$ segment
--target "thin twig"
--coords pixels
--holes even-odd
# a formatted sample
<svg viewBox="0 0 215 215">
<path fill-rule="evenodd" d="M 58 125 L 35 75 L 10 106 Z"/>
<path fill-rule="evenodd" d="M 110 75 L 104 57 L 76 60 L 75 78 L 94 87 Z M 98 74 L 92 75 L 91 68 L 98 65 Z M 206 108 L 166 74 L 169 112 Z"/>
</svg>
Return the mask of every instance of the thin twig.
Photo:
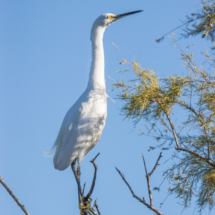
<svg viewBox="0 0 215 215">
<path fill-rule="evenodd" d="M 162 213 L 155 208 L 154 207 L 154 206 L 149 205 L 145 200 L 143 196 L 143 199 L 142 199 L 135 195 L 135 194 L 131 187 L 126 180 L 123 174 L 116 168 L 117 171 L 120 175 L 125 183 L 128 187 L 134 198 L 135 198 L 140 202 L 142 203 L 151 210 L 153 211 L 158 215 L 163 215 Z"/>
<path fill-rule="evenodd" d="M 86 181 L 83 186 L 83 191 L 82 189 L 83 196 L 84 194 L 86 184 Z"/>
<path fill-rule="evenodd" d="M 100 151 L 94 158 L 92 161 L 89 162 L 93 163 L 94 162 L 96 158 L 100 155 Z"/>
<path fill-rule="evenodd" d="M 1 176 L 0 177 L 0 182 L 4 187 L 7 191 L 12 197 L 18 205 L 26 215 L 30 215 L 26 209 L 25 209 L 24 205 L 21 204 L 21 203 L 16 197 L 6 184 L 4 182 Z"/>
<path fill-rule="evenodd" d="M 166 200 L 171 194 L 171 192 L 169 193 L 168 194 L 165 198 L 163 202 L 162 202 L 160 207 L 163 205 Z"/>
<path fill-rule="evenodd" d="M 215 164 L 211 162 L 207 159 L 203 157 L 198 154 L 197 154 L 194 152 L 187 149 L 179 148 L 175 148 L 176 150 L 183 151 L 189 153 L 193 155 L 201 160 L 205 161 L 207 163 L 214 168 L 215 168 Z"/>
<path fill-rule="evenodd" d="M 150 180 L 150 176 L 147 172 L 147 169 L 145 161 L 143 154 L 142 155 L 142 156 L 144 164 L 146 176 L 147 182 L 148 191 L 150 202 L 150 206 L 153 207 L 153 204 L 151 191 Z"/>
<path fill-rule="evenodd" d="M 180 144 L 179 144 L 175 130 L 173 125 L 167 112 L 166 115 L 166 116 L 169 122 L 172 129 L 173 134 L 176 142 L 177 148 L 180 148 Z"/>
<path fill-rule="evenodd" d="M 148 175 L 146 165 L 145 160 L 143 154 L 142 155 L 143 160 L 144 164 L 145 170 L 146 175 Z"/>
<path fill-rule="evenodd" d="M 97 171 L 97 167 L 94 161 L 95 161 L 95 159 L 99 156 L 100 152 L 95 156 L 95 158 L 91 160 L 93 161 L 90 161 L 94 166 L 95 169 L 94 174 L 93 180 L 91 186 L 90 190 L 86 196 L 85 198 L 84 196 L 84 202 L 86 202 L 90 196 L 91 196 L 95 186 L 96 177 Z"/>
<path fill-rule="evenodd" d="M 130 65 L 130 60 L 129 62 L 126 56 L 123 52 L 117 45 L 112 42 L 112 43 L 116 48 L 117 46 L 117 49 L 121 52 L 124 57 L 126 61 L 130 66 L 133 71 L 133 68 L 131 64 Z"/>
<path fill-rule="evenodd" d="M 180 215 L 182 215 L 183 212 L 185 208 L 185 206 L 184 206 L 182 211 L 181 211 Z"/>
<path fill-rule="evenodd" d="M 207 154 L 208 152 L 207 157 L 208 161 L 210 158 L 210 147 L 209 140 L 209 136 L 204 126 L 203 130 L 207 139 Z"/>
<path fill-rule="evenodd" d="M 156 42 L 160 42 L 163 38 L 164 40 L 164 37 L 173 31 L 177 30 L 177 29 L 181 28 L 186 25 L 187 25 L 192 22 L 197 20 L 198 19 L 202 18 L 204 16 L 201 16 L 197 18 L 189 21 L 189 20 L 181 25 L 171 30 L 165 34 L 160 38 L 155 40 Z"/>
<path fill-rule="evenodd" d="M 89 207 L 89 211 L 95 215 L 97 215 L 97 214 L 94 208 L 90 206 Z"/>
<path fill-rule="evenodd" d="M 118 172 L 122 178 L 124 182 L 125 182 L 132 194 L 134 198 L 135 198 L 139 201 L 144 204 L 149 208 L 150 208 L 150 205 L 146 203 L 144 198 L 143 196 L 143 200 L 141 199 L 137 196 L 135 194 L 130 186 L 126 180 L 124 176 L 120 171 L 119 169 L 115 167 Z"/>
<path fill-rule="evenodd" d="M 160 160 L 162 156 L 162 152 L 160 152 L 160 154 L 154 167 L 150 173 L 147 175 L 150 175 L 151 176 L 159 164 L 159 160 Z"/>
<path fill-rule="evenodd" d="M 97 198 L 94 203 L 94 206 L 92 207 L 95 207 L 98 213 L 98 215 L 102 215 L 101 214 L 98 207 L 97 202 Z"/>
<path fill-rule="evenodd" d="M 153 169 L 152 170 L 148 175 L 147 170 L 147 169 L 144 157 L 142 154 L 142 156 L 144 164 L 146 176 L 147 181 L 148 191 L 150 202 L 150 206 L 153 207 L 152 195 L 151 190 L 150 181 L 150 177 L 153 173 L 158 165 L 159 165 L 158 163 L 160 159 L 162 156 L 162 152 L 161 152 L 155 164 Z"/>
</svg>

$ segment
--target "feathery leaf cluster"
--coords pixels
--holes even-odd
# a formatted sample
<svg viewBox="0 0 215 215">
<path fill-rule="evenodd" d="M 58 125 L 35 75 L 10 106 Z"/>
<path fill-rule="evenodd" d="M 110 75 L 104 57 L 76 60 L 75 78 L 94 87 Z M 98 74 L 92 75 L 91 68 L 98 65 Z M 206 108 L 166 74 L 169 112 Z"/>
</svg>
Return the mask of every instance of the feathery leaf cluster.
<svg viewBox="0 0 215 215">
<path fill-rule="evenodd" d="M 194 55 L 189 53 L 189 46 L 184 53 L 173 38 L 175 46 L 179 48 L 185 66 L 187 70 L 187 75 L 181 76 L 177 75 L 167 76 L 161 79 L 152 69 L 143 69 L 139 63 L 135 62 L 129 63 L 135 75 L 135 79 L 129 81 L 128 83 L 124 81 L 113 82 L 113 85 L 121 91 L 117 97 L 125 103 L 121 110 L 125 117 L 133 119 L 135 124 L 141 120 L 148 122 L 146 131 L 142 131 L 143 134 L 154 137 L 158 141 L 162 143 L 150 147 L 150 151 L 159 146 L 163 150 L 167 150 L 171 148 L 175 145 L 175 149 L 173 152 L 174 163 L 164 174 L 169 179 L 171 184 L 170 193 L 175 193 L 185 207 L 189 207 L 193 195 L 197 197 L 197 203 L 200 212 L 208 205 L 210 209 L 215 205 L 215 79 L 214 75 L 202 68 L 197 66 L 193 59 Z M 214 59 L 205 53 L 204 55 L 209 63 L 214 67 Z M 176 114 L 180 112 L 180 116 Z"/>
<path fill-rule="evenodd" d="M 186 26 L 184 30 L 185 34 L 181 34 L 186 38 L 192 35 L 193 36 L 195 36 L 199 34 L 202 34 L 202 38 L 206 37 L 205 36 L 213 42 L 214 42 L 215 34 L 215 30 L 214 26 L 215 22 L 215 2 L 212 0 L 208 0 L 210 1 L 202 1 L 201 9 L 198 12 L 194 13 L 193 13 L 189 16 L 187 16 L 187 20 L 183 23 L 187 25 Z M 193 26 L 189 27 L 189 25 L 191 22 Z"/>
</svg>

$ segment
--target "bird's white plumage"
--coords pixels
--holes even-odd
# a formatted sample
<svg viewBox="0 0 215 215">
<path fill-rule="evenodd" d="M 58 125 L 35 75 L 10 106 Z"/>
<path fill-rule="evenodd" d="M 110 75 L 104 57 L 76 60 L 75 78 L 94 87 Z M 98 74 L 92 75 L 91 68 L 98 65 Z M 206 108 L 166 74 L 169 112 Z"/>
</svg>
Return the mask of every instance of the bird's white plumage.
<svg viewBox="0 0 215 215">
<path fill-rule="evenodd" d="M 64 119 L 59 133 L 56 142 L 56 153 L 54 159 L 54 164 L 56 169 L 63 170 L 66 168 L 76 159 L 81 162 L 84 156 L 95 146 L 99 139 L 102 133 L 104 127 L 107 114 L 107 107 L 106 94 L 104 90 L 103 91 L 97 90 L 99 91 L 92 90 L 90 91 L 86 90 L 73 106 L 69 110 L 66 115 Z"/>
<path fill-rule="evenodd" d="M 89 78 L 88 85 L 85 91 L 75 103 L 68 111 L 63 121 L 57 138 L 53 147 L 55 150 L 54 163 L 54 167 L 59 170 L 64 170 L 77 159 L 79 166 L 84 157 L 97 143 L 101 136 L 105 123 L 107 115 L 107 99 L 104 74 L 104 60 L 103 39 L 103 35 L 106 27 L 125 16 L 136 13 L 141 11 L 136 11 L 117 15 L 108 13 L 100 16 L 96 19 L 92 27 L 91 31 L 92 53 L 92 60 Z"/>
<path fill-rule="evenodd" d="M 76 158 L 80 164 L 85 155 L 96 145 L 101 136 L 105 123 L 107 115 L 107 99 L 105 86 L 104 73 L 104 63 L 103 38 L 103 34 L 105 30 L 106 26 L 103 25 L 103 16 L 100 16 L 94 23 L 91 31 L 92 51 L 92 56 L 93 56 L 87 89 L 85 91 L 75 103 L 69 110 L 64 118 L 57 138 L 54 145 L 56 148 L 54 159 L 54 165 L 56 169 L 63 170 L 67 168 Z"/>
</svg>

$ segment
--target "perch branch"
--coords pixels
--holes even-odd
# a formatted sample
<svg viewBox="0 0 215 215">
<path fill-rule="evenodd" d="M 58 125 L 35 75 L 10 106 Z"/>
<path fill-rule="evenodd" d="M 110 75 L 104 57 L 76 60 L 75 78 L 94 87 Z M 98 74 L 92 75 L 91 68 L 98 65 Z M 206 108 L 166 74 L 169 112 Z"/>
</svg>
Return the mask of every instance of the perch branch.
<svg viewBox="0 0 215 215">
<path fill-rule="evenodd" d="M 84 202 L 86 202 L 91 195 L 94 189 L 95 185 L 97 171 L 97 167 L 94 161 L 95 161 L 95 159 L 99 156 L 100 152 L 95 156 L 95 158 L 91 160 L 93 161 L 90 161 L 94 166 L 95 169 L 94 174 L 93 180 L 91 186 L 90 190 L 84 199 Z"/>
</svg>

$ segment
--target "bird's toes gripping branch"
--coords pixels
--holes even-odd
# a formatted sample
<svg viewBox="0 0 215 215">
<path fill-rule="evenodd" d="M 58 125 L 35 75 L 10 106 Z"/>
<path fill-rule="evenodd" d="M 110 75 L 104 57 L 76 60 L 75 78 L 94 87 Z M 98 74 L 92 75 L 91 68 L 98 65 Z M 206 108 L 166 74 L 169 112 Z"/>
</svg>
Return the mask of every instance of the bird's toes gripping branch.
<svg viewBox="0 0 215 215">
<path fill-rule="evenodd" d="M 81 199 L 81 203 L 79 203 L 79 205 L 80 215 L 85 215 L 86 213 L 90 213 L 88 214 L 92 215 L 90 211 L 89 212 L 90 206 L 92 199 L 89 197 L 87 201 L 84 201 L 84 196 L 82 196 Z"/>
</svg>

